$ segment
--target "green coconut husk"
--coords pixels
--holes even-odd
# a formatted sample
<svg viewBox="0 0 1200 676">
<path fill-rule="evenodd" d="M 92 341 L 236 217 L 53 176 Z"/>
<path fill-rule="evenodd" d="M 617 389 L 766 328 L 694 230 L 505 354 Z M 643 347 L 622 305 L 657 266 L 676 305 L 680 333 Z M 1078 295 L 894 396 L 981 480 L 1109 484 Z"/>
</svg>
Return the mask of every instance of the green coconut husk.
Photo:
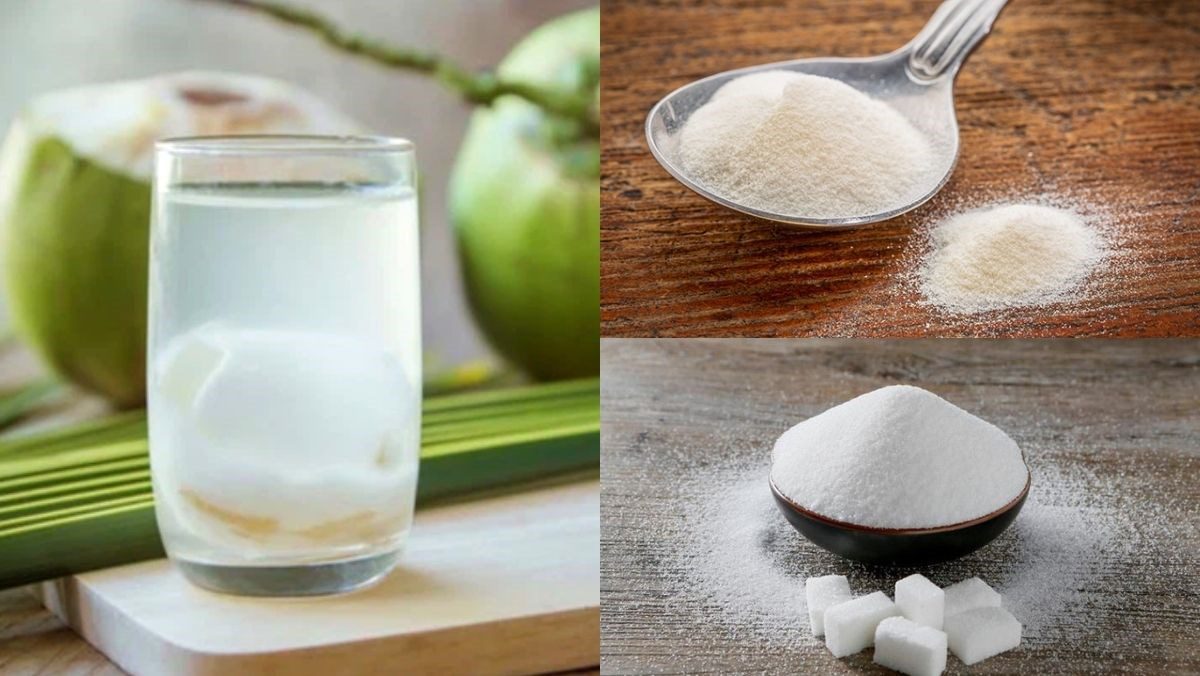
<svg viewBox="0 0 1200 676">
<path fill-rule="evenodd" d="M 125 307 L 146 307 L 146 269 L 148 257 L 150 194 L 146 183 L 120 174 L 76 154 L 60 138 L 35 134 L 18 118 L 5 141 L 0 183 L 12 185 L 13 194 L 0 201 L 0 218 L 4 218 L 4 280 L 16 330 L 42 359 L 63 377 L 106 396 L 120 407 L 139 405 L 144 397 L 145 357 L 144 351 L 145 313 L 124 311 Z M 118 225 L 124 230 L 118 237 L 111 230 Z M 87 337 L 86 349 L 79 348 L 81 337 Z M 87 294 L 73 293 L 73 289 L 87 289 Z"/>
<path fill-rule="evenodd" d="M 506 97 L 474 113 L 450 179 L 450 204 L 466 288 L 476 320 L 498 351 L 540 379 L 581 377 L 599 373 L 599 139 L 518 97 Z M 599 42 L 599 9 L 573 13 L 543 25 L 518 44 L 497 68 L 500 78 L 589 94 L 598 86 Z"/>
</svg>

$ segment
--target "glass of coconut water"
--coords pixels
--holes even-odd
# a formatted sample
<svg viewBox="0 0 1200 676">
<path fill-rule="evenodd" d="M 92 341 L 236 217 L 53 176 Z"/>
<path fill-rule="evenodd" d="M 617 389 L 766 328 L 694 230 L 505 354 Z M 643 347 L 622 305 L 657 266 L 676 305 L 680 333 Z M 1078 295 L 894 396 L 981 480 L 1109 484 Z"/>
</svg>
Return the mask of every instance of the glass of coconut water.
<svg viewBox="0 0 1200 676">
<path fill-rule="evenodd" d="M 150 261 L 148 395 L 151 464 L 158 524 L 168 554 L 192 582 L 217 591 L 259 595 L 309 595 L 348 591 L 380 578 L 394 566 L 412 521 L 420 441 L 421 363 L 418 219 L 415 156 L 410 142 L 384 138 L 247 136 L 174 139 L 157 143 Z"/>
</svg>

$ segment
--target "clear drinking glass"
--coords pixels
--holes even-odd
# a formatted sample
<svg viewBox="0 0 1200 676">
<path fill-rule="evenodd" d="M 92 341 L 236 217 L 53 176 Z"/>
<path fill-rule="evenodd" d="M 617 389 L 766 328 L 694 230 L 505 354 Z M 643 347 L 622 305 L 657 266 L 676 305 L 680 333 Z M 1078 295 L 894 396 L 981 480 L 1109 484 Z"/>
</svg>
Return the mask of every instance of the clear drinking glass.
<svg viewBox="0 0 1200 676">
<path fill-rule="evenodd" d="M 151 464 L 158 522 L 168 555 L 195 584 L 219 591 L 259 595 L 311 595 L 351 590 L 381 577 L 393 567 L 410 528 L 417 479 L 420 436 L 421 368 L 418 216 L 413 145 L 400 139 L 280 136 L 173 139 L 157 143 L 150 266 L 148 369 L 148 406 Z"/>
</svg>

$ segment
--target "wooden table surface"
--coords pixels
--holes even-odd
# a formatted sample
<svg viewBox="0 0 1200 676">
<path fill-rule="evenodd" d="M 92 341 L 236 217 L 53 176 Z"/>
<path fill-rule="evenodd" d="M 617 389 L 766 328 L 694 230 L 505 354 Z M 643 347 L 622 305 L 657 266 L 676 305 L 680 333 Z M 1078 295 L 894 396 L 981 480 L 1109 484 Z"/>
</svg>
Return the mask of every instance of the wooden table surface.
<svg viewBox="0 0 1200 676">
<path fill-rule="evenodd" d="M 1200 629 L 1200 407 L 1200 341 L 928 340 L 604 340 L 602 346 L 602 672 L 613 673 L 886 673 L 871 663 L 871 650 L 837 661 L 812 637 L 798 607 L 806 575 L 847 574 L 856 595 L 891 587 L 894 581 L 918 569 L 941 586 L 976 574 L 996 586 L 1025 629 L 1021 647 L 970 667 L 970 673 L 1071 673 L 1200 674 L 1195 638 Z M 1001 427 L 1019 442 L 1034 475 L 1030 498 L 1013 526 L 990 545 L 958 561 L 917 569 L 868 568 L 820 550 L 792 530 L 771 503 L 766 483 L 771 444 L 790 425 L 873 388 L 896 383 L 919 384 Z M 782 580 L 782 610 L 739 611 L 739 599 L 757 599 L 764 570 Z M 741 519 L 747 501 L 762 501 L 761 519 Z M 965 673 L 962 663 L 951 656 L 946 673 Z"/>
<path fill-rule="evenodd" d="M 9 676 L 113 676 L 125 673 L 82 639 L 45 608 L 28 590 L 23 588 L 0 592 L 0 673 Z"/>
<path fill-rule="evenodd" d="M 915 35 L 939 3 L 935 0 L 777 0 L 770 2 L 604 0 L 602 23 L 602 327 L 605 336 L 724 336 L 1197 335 L 1200 329 L 1200 4 L 1192 0 L 1012 0 L 957 79 L 956 100 L 962 150 L 951 182 L 929 204 L 903 217 L 852 232 L 794 232 L 714 205 L 677 183 L 653 160 L 644 140 L 643 121 L 652 104 L 677 87 L 719 71 L 803 57 L 873 55 L 896 49 Z M 977 316 L 954 316 L 931 312 L 901 280 L 914 269 L 925 229 L 938 217 L 963 206 L 1052 194 L 1080 201 L 1106 212 L 1115 225 L 1116 266 L 1096 274 L 1093 294 L 1074 304 Z"/>
</svg>

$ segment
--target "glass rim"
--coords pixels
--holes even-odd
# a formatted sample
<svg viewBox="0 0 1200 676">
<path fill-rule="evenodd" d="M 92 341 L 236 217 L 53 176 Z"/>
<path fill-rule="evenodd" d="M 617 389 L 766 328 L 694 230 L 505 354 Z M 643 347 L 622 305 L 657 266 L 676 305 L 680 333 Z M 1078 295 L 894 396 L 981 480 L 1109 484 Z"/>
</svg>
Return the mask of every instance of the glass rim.
<svg viewBox="0 0 1200 676">
<path fill-rule="evenodd" d="M 186 136 L 166 138 L 155 142 L 155 152 L 179 155 L 274 155 L 337 154 L 353 155 L 368 154 L 412 153 L 415 145 L 408 139 L 378 135 L 315 135 L 293 134 L 253 134 L 249 135 L 230 135 Z"/>
</svg>

